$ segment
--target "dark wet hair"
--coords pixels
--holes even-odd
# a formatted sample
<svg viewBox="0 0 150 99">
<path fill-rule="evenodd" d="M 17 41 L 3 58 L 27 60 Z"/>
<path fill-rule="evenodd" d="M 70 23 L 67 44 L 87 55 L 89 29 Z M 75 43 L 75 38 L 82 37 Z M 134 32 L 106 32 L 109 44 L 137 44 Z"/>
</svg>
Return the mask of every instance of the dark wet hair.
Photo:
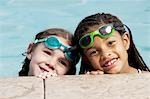
<svg viewBox="0 0 150 99">
<path fill-rule="evenodd" d="M 78 25 L 75 31 L 74 37 L 74 41 L 78 46 L 79 50 L 80 48 L 81 57 L 82 55 L 81 61 L 80 74 L 85 73 L 87 71 L 93 70 L 92 66 L 91 65 L 83 53 L 83 49 L 79 46 L 79 41 L 82 36 L 90 32 L 92 32 L 91 28 L 93 27 L 94 29 L 94 27 L 98 28 L 99 26 L 103 24 L 107 24 L 112 23 L 114 28 L 116 28 L 114 29 L 120 33 L 120 35 L 122 35 L 126 32 L 125 27 L 127 28 L 130 36 L 130 46 L 127 52 L 128 54 L 128 59 L 129 65 L 133 67 L 133 68 L 140 69 L 144 71 L 150 71 L 149 69 L 143 60 L 143 59 L 139 53 L 133 41 L 132 35 L 130 30 L 127 26 L 122 23 L 120 19 L 119 19 L 115 16 L 111 14 L 107 13 L 96 13 L 98 14 L 94 14 L 87 17 L 82 20 Z"/>
<path fill-rule="evenodd" d="M 73 37 L 73 36 L 69 31 L 59 28 L 50 28 L 52 29 L 48 29 L 39 33 L 35 36 L 35 39 L 40 39 L 45 38 L 51 35 L 55 35 L 59 37 L 62 37 L 68 40 L 69 41 L 69 45 L 72 46 L 74 46 L 72 41 Z M 23 64 L 21 71 L 20 69 L 19 76 L 28 76 L 29 68 L 30 60 L 26 57 L 23 63 Z M 75 56 L 76 58 L 77 59 L 72 62 L 70 62 L 71 69 L 70 67 L 70 69 L 67 73 L 68 75 L 72 75 L 76 73 L 76 64 L 78 63 L 79 59 L 79 57 L 77 57 L 78 53 L 76 50 L 73 50 L 73 54 L 74 53 L 77 55 Z M 38 45 L 36 44 L 35 43 L 32 50 L 34 50 L 34 48 Z"/>
</svg>

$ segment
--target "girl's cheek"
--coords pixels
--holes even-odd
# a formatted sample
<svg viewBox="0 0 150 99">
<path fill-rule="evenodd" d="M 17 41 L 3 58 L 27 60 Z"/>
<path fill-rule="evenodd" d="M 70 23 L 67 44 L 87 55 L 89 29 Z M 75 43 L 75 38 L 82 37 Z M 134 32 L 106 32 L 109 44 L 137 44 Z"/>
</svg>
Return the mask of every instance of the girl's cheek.
<svg viewBox="0 0 150 99">
<path fill-rule="evenodd" d="M 59 75 L 65 75 L 66 74 L 68 69 L 66 68 L 57 68 L 56 73 Z"/>
<path fill-rule="evenodd" d="M 33 66 L 29 69 L 31 69 L 29 73 L 33 75 L 34 76 L 38 76 L 41 72 L 42 74 L 42 70 L 37 66 Z"/>
<path fill-rule="evenodd" d="M 95 69 L 101 69 L 100 62 L 99 63 L 100 60 L 99 59 L 101 58 L 97 57 L 93 57 L 95 58 L 91 58 L 90 61 L 92 65 Z"/>
</svg>

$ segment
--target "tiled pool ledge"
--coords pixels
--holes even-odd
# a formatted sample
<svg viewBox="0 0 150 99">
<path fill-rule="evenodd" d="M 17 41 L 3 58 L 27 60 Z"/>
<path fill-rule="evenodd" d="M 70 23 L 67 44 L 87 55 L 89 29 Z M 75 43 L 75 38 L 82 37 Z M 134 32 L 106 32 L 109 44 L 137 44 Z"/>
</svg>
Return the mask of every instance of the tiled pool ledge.
<svg viewBox="0 0 150 99">
<path fill-rule="evenodd" d="M 0 81 L 0 99 L 150 99 L 150 73 L 145 73 L 147 74 L 127 74 L 107 75 L 86 75 L 64 76 L 52 77 L 45 80 L 39 79 L 41 78 L 31 77 L 27 77 L 7 78 L 1 78 Z"/>
</svg>

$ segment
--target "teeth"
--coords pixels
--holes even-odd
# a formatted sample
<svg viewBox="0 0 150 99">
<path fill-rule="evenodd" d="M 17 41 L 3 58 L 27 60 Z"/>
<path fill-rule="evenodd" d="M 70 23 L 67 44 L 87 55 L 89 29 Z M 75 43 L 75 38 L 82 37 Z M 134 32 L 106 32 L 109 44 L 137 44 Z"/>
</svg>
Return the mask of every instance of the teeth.
<svg viewBox="0 0 150 99">
<path fill-rule="evenodd" d="M 114 59 L 110 61 L 105 64 L 104 66 L 108 66 L 113 64 L 117 59 Z"/>
<path fill-rule="evenodd" d="M 107 65 L 111 65 L 111 61 L 110 60 L 107 64 Z"/>
</svg>

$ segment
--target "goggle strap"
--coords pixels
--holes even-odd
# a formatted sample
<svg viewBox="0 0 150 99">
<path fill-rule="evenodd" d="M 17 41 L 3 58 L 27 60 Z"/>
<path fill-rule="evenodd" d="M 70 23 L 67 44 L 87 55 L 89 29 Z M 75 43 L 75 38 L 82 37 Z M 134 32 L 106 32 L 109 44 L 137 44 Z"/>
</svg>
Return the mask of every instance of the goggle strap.
<svg viewBox="0 0 150 99">
<path fill-rule="evenodd" d="M 42 39 L 37 39 L 33 42 L 36 43 L 44 42 L 48 39 L 46 38 L 44 38 Z"/>
<path fill-rule="evenodd" d="M 131 34 L 131 30 L 130 29 L 127 25 L 123 24 L 127 29 L 129 33 L 130 34 Z"/>
<path fill-rule="evenodd" d="M 59 49 L 63 51 L 64 52 L 66 48 L 64 47 L 66 46 L 61 45 Z"/>
<path fill-rule="evenodd" d="M 70 61 L 74 61 L 66 54 L 68 53 L 65 53 L 65 57 Z"/>
<path fill-rule="evenodd" d="M 77 49 L 77 44 L 76 46 L 72 46 L 72 47 L 66 49 L 65 52 L 69 52 L 73 51 Z"/>
</svg>

